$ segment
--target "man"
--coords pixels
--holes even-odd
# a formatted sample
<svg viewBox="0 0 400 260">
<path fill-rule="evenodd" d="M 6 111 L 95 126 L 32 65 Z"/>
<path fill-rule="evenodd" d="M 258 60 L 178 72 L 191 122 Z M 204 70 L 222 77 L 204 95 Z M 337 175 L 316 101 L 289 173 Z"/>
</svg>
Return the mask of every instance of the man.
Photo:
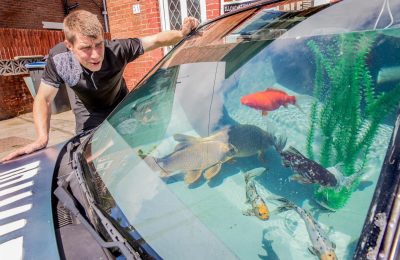
<svg viewBox="0 0 400 260">
<path fill-rule="evenodd" d="M 173 45 L 177 43 L 199 25 L 197 18 L 189 17 L 184 20 L 181 31 L 172 30 L 141 38 L 123 39 L 108 41 L 103 39 L 103 28 L 96 15 L 84 10 L 79 10 L 68 15 L 64 20 L 64 27 L 65 41 L 57 45 L 50 50 L 49 55 L 40 86 L 33 105 L 33 113 L 37 138 L 34 142 L 11 153 L 0 161 L 3 162 L 24 154 L 28 154 L 48 146 L 51 109 L 51 103 L 56 95 L 59 87 L 64 84 L 74 90 L 76 100 L 72 105 L 76 120 L 76 132 L 78 133 L 95 128 L 103 121 L 128 92 L 123 76 L 123 72 L 126 65 L 145 52 L 161 47 Z"/>
</svg>

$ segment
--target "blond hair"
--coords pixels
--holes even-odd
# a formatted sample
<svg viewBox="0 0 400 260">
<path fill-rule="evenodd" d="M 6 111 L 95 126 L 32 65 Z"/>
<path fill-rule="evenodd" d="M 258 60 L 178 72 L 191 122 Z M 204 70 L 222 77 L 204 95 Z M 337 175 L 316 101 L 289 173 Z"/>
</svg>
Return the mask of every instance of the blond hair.
<svg viewBox="0 0 400 260">
<path fill-rule="evenodd" d="M 64 28 L 64 33 L 65 37 L 70 43 L 74 44 L 76 37 L 76 33 L 80 33 L 83 35 L 94 39 L 103 34 L 103 28 L 101 24 L 96 15 L 90 12 L 83 10 L 79 10 L 71 13 L 65 17 L 63 22 Z"/>
</svg>

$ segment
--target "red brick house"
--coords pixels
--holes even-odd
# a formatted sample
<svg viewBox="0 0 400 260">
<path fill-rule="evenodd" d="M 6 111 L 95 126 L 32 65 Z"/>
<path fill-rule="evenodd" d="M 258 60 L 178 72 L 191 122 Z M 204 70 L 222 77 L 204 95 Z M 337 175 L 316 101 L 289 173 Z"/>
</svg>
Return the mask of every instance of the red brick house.
<svg viewBox="0 0 400 260">
<path fill-rule="evenodd" d="M 201 20 L 212 19 L 220 14 L 220 0 L 196 0 L 192 1 L 174 0 L 123 0 L 39 0 L 32 2 L 8 0 L 1 0 L 0 5 L 0 28 L 33 29 L 57 29 L 68 11 L 76 9 L 85 9 L 97 14 L 103 23 L 105 28 L 109 30 L 112 38 L 133 37 L 139 37 L 153 34 L 171 28 L 179 28 L 182 18 L 188 15 L 194 15 Z M 0 49 L 0 120 L 8 118 L 31 111 L 33 100 L 22 77 L 27 76 L 26 71 L 21 71 L 22 66 L 8 56 L 7 58 Z M 144 55 L 127 67 L 124 76 L 130 89 L 134 86 L 163 55 L 163 50 L 156 50 Z M 20 67 L 16 72 L 11 70 L 15 67 Z M 166 19 L 170 19 L 172 23 L 165 23 Z M 30 53 L 34 55 L 39 53 Z M 18 55 L 10 55 L 13 57 Z"/>
</svg>

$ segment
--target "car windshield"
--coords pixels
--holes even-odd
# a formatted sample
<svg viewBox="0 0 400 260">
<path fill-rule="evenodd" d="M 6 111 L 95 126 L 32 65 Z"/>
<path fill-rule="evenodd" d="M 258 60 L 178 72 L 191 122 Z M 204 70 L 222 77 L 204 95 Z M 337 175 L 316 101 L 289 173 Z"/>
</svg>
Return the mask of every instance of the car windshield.
<svg viewBox="0 0 400 260">
<path fill-rule="evenodd" d="M 322 4 L 291 11 L 293 1 L 274 2 L 231 14 L 204 25 L 197 32 L 171 51 L 121 103 L 91 137 L 83 153 L 92 175 L 96 177 L 95 200 L 100 207 L 135 239 L 139 238 L 161 258 L 180 259 L 255 259 L 259 258 L 278 259 L 352 259 L 366 219 L 394 128 L 400 91 L 400 27 L 400 2 L 349 0 L 332 4 Z"/>
</svg>

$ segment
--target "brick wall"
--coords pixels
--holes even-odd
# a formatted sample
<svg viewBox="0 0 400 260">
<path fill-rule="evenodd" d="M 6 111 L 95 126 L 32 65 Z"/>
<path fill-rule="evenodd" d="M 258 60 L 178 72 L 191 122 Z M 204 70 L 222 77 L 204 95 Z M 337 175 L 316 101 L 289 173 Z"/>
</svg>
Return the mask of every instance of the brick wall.
<svg viewBox="0 0 400 260">
<path fill-rule="evenodd" d="M 61 23 L 64 18 L 64 1 L 60 0 L 54 1 L 43 0 L 29 1 L 1 0 L 0 3 L 0 27 L 5 28 L 42 29 L 43 27 L 42 21 Z M 101 11 L 99 7 L 102 7 L 102 0 L 80 0 L 78 1 L 68 1 L 69 4 L 79 3 L 79 7 L 76 9 L 84 9 L 92 12 L 98 15 L 99 19 L 103 22 L 103 16 L 101 15 Z"/>
<path fill-rule="evenodd" d="M 7 28 L 22 28 L 31 29 L 35 28 L 37 29 L 42 28 L 42 20 L 53 22 L 61 22 L 63 18 L 63 12 L 62 1 L 58 0 L 48 1 L 26 1 L 4 0 L 0 0 L 0 27 Z"/>
<path fill-rule="evenodd" d="M 17 116 L 24 113 L 30 112 L 32 111 L 33 99 L 23 79 L 23 76 L 29 76 L 27 75 L 16 75 L 14 76 L 0 76 L 0 120 L 1 120 Z"/>
<path fill-rule="evenodd" d="M 135 37 L 139 38 L 145 36 L 155 34 L 161 31 L 160 10 L 159 12 L 158 0 L 120 1 L 122 0 L 107 0 L 107 9 L 109 17 L 110 30 L 112 38 L 122 38 Z M 161 49 L 146 53 L 132 63 L 128 65 L 124 73 L 125 80 L 129 89 L 132 89 L 149 70 L 162 58 L 163 54 Z M 138 14 L 133 14 L 132 9 L 132 4 L 140 4 L 141 12 Z"/>
<path fill-rule="evenodd" d="M 207 19 L 210 20 L 214 18 L 219 16 L 220 14 L 221 4 L 220 6 L 221 0 L 206 0 L 206 9 Z"/>
<path fill-rule="evenodd" d="M 38 0 L 32 1 L 0 0 L 0 27 L 5 28 L 43 29 L 42 21 L 53 22 L 62 22 L 64 17 L 64 0 Z M 101 14 L 102 0 L 81 0 L 77 1 L 67 1 L 70 5 L 79 2 L 79 7 L 75 9 L 84 9 L 92 12 L 98 15 L 99 19 L 103 22 L 103 18 Z"/>
</svg>

